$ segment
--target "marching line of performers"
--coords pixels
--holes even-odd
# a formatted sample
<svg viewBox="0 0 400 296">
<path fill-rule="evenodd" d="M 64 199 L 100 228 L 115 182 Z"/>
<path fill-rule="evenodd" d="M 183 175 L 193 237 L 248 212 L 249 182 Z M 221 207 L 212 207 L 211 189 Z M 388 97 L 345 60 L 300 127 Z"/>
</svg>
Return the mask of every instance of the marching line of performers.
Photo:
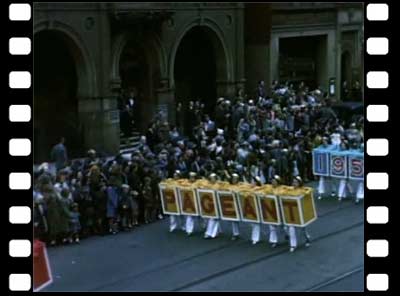
<svg viewBox="0 0 400 296">
<path fill-rule="evenodd" d="M 169 222 L 170 220 L 169 231 L 174 232 L 180 228 L 189 236 L 193 235 L 196 219 L 204 233 L 204 239 L 211 239 L 215 238 L 223 231 L 220 224 L 221 220 L 217 218 L 204 218 L 199 216 L 197 217 L 190 215 L 170 215 Z M 297 228 L 300 228 L 301 235 L 305 238 L 305 246 L 308 247 L 311 245 L 311 237 L 305 227 L 288 226 L 283 224 L 279 225 L 272 225 L 268 225 L 269 230 L 268 241 L 272 248 L 276 248 L 279 242 L 278 237 L 278 232 L 284 233 L 285 239 L 289 241 L 289 251 L 294 252 L 298 246 L 298 241 Z M 251 223 L 251 244 L 256 245 L 261 239 L 262 223 Z M 234 241 L 240 238 L 239 222 L 235 221 L 231 222 L 232 230 L 231 240 Z M 232 173 L 230 180 L 230 184 L 238 184 L 242 183 L 238 174 Z M 297 176 L 293 181 L 292 186 L 298 188 L 304 185 L 301 177 Z M 281 183 L 281 178 L 277 175 L 275 175 L 271 183 L 273 188 L 277 188 Z M 209 182 L 214 183 L 218 181 L 216 174 L 212 173 L 209 177 Z M 197 175 L 193 172 L 189 172 L 189 180 L 195 183 Z M 259 186 L 263 185 L 260 178 L 256 177 L 253 184 Z M 181 173 L 177 170 L 174 174 L 174 178 L 177 179 L 181 178 Z"/>
<path fill-rule="evenodd" d="M 354 200 L 357 205 L 361 199 L 364 199 L 364 180 L 352 180 L 348 178 L 344 178 L 325 176 L 319 176 L 319 182 L 317 191 L 318 195 L 318 199 L 320 200 L 331 192 L 330 196 L 333 198 L 336 197 L 340 202 L 344 199 L 349 198 L 348 194 L 353 195 L 354 191 L 356 193 Z M 328 144 L 328 138 L 324 137 L 322 143 L 320 147 L 334 151 L 343 151 L 347 150 L 346 146 L 341 141 L 337 134 L 333 134 L 331 140 L 332 144 Z M 364 146 L 365 145 L 361 144 L 359 149 L 357 149 L 354 151 L 364 152 Z"/>
</svg>

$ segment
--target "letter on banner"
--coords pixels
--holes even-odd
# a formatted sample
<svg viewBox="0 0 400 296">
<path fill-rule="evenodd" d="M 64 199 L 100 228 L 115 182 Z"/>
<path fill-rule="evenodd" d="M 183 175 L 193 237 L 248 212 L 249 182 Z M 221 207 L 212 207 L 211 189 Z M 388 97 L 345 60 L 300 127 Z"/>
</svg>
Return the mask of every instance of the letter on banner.
<svg viewBox="0 0 400 296">
<path fill-rule="evenodd" d="M 197 191 L 199 200 L 201 216 L 205 218 L 219 218 L 217 207 L 217 203 L 215 193 L 215 191 L 213 190 L 198 189 Z"/>
<path fill-rule="evenodd" d="M 240 221 L 239 207 L 237 202 L 236 193 L 227 191 L 218 191 L 217 193 L 218 199 L 218 203 L 221 215 L 221 219 L 223 220 L 234 221 Z"/>
<path fill-rule="evenodd" d="M 306 226 L 311 223 L 317 219 L 317 215 L 314 201 L 313 196 L 313 191 L 311 188 L 307 188 L 304 193 L 305 193 L 301 200 L 301 211 L 303 219 L 303 226 Z"/>
<path fill-rule="evenodd" d="M 197 201 L 195 189 L 185 188 L 178 188 L 179 195 L 180 199 L 181 209 L 181 214 L 188 215 L 197 216 L 199 215 L 199 211 Z"/>
<path fill-rule="evenodd" d="M 301 196 L 280 196 L 280 202 L 282 210 L 283 218 L 283 222 L 285 225 L 292 226 L 303 226 L 302 219 L 301 207 L 300 204 Z"/>
<path fill-rule="evenodd" d="M 331 177 L 340 178 L 347 178 L 347 152 L 335 151 L 331 151 L 330 156 L 330 165 L 331 171 L 330 173 Z"/>
<path fill-rule="evenodd" d="M 352 153 L 348 155 L 349 173 L 349 179 L 360 180 L 364 180 L 364 154 L 362 153 Z"/>
<path fill-rule="evenodd" d="M 261 222 L 264 224 L 273 224 L 277 225 L 281 224 L 281 220 L 280 216 L 279 207 L 278 197 L 274 195 L 258 195 L 258 200 L 261 212 Z"/>
<path fill-rule="evenodd" d="M 163 212 L 164 214 L 173 215 L 180 215 L 180 211 L 178 199 L 177 194 L 175 187 L 167 186 L 164 184 L 160 184 L 159 186 L 162 205 Z"/>
<path fill-rule="evenodd" d="M 259 223 L 261 220 L 259 211 L 257 203 L 257 197 L 255 193 L 249 192 L 239 192 L 238 195 L 239 198 L 240 210 L 242 221 L 249 222 Z"/>
<path fill-rule="evenodd" d="M 313 158 L 312 157 L 313 163 L 313 173 L 314 175 L 325 176 L 329 176 L 329 154 L 328 150 L 319 148 L 315 149 L 314 149 L 312 154 Z"/>
</svg>

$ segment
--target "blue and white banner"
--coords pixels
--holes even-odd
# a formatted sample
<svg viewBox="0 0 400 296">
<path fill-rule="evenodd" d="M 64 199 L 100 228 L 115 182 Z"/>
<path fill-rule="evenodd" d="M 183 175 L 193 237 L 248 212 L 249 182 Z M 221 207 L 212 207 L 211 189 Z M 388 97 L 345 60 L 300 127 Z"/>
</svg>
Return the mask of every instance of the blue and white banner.
<svg viewBox="0 0 400 296">
<path fill-rule="evenodd" d="M 340 178 L 347 178 L 348 174 L 347 169 L 347 157 L 348 155 L 346 151 L 331 151 L 330 154 L 330 175 L 331 177 Z"/>
<path fill-rule="evenodd" d="M 313 174 L 315 175 L 324 176 L 328 176 L 330 175 L 329 166 L 329 150 L 327 149 L 322 148 L 318 148 L 313 150 L 313 155 L 312 153 L 313 159 Z"/>
<path fill-rule="evenodd" d="M 349 179 L 358 180 L 363 180 L 364 178 L 364 153 L 355 152 L 354 153 L 350 153 L 348 156 L 349 178 Z"/>
<path fill-rule="evenodd" d="M 323 147 L 321 146 L 313 150 L 313 175 L 332 177 L 337 178 L 348 178 L 354 180 L 364 180 L 364 153 L 358 150 L 346 150 L 342 151 L 333 146 Z"/>
</svg>

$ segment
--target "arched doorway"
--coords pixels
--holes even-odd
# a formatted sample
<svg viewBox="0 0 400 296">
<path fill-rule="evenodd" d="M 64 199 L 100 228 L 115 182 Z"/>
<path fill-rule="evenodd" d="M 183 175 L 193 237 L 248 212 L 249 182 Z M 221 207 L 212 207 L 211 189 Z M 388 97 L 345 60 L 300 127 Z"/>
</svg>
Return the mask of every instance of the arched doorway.
<svg viewBox="0 0 400 296">
<path fill-rule="evenodd" d="M 194 26 L 185 33 L 178 46 L 175 56 L 173 68 L 175 95 L 175 101 L 182 102 L 184 110 L 191 100 L 199 100 L 205 104 L 205 111 L 210 114 L 214 109 L 218 93 L 218 83 L 222 83 L 227 82 L 227 64 L 226 55 L 221 41 L 215 32 L 207 26 Z"/>
<path fill-rule="evenodd" d="M 350 100 L 350 95 L 352 87 L 352 62 L 351 55 L 349 51 L 344 51 L 341 56 L 341 96 L 342 100 Z"/>
<path fill-rule="evenodd" d="M 60 137 L 65 137 L 69 158 L 79 157 L 83 152 L 83 142 L 81 127 L 79 124 L 78 107 L 78 96 L 79 88 L 85 87 L 80 84 L 78 67 L 84 65 L 77 65 L 77 61 L 76 56 L 80 54 L 78 49 L 74 43 L 65 33 L 59 31 L 46 30 L 38 32 L 34 36 L 34 159 L 35 163 L 49 161 L 52 146 L 58 143 Z"/>
<path fill-rule="evenodd" d="M 135 101 L 133 112 L 133 118 L 135 123 L 134 127 L 139 130 L 144 131 L 147 127 L 148 122 L 151 120 L 154 112 L 154 104 L 156 97 L 156 91 L 160 78 L 160 73 L 159 62 L 156 53 L 147 40 L 139 43 L 137 40 L 131 39 L 123 47 L 118 63 L 119 75 L 123 92 L 126 100 L 132 92 L 136 100 Z"/>
</svg>

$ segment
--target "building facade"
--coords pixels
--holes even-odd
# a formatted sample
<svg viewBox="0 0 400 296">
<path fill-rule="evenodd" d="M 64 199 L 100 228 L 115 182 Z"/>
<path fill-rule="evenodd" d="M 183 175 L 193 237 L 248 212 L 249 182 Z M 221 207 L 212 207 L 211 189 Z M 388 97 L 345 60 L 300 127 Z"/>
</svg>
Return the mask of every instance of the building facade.
<svg viewBox="0 0 400 296">
<path fill-rule="evenodd" d="M 190 100 L 201 99 L 212 112 L 216 97 L 233 97 L 240 88 L 252 95 L 259 79 L 269 84 L 274 80 L 298 82 L 305 81 L 312 87 L 331 88 L 333 97 L 341 100 L 341 86 L 345 80 L 351 86 L 357 81 L 363 86 L 362 48 L 363 44 L 363 4 L 307 3 L 246 4 L 242 3 L 34 3 L 34 90 L 35 162 L 47 160 L 51 148 L 60 136 L 65 136 L 72 157 L 78 156 L 91 147 L 109 154 L 118 153 L 120 142 L 119 110 L 116 103 L 121 90 L 135 93 L 136 101 L 135 118 L 143 131 L 156 112 L 163 109 L 172 123 L 175 119 L 175 109 L 178 102 L 187 105 Z"/>
</svg>

